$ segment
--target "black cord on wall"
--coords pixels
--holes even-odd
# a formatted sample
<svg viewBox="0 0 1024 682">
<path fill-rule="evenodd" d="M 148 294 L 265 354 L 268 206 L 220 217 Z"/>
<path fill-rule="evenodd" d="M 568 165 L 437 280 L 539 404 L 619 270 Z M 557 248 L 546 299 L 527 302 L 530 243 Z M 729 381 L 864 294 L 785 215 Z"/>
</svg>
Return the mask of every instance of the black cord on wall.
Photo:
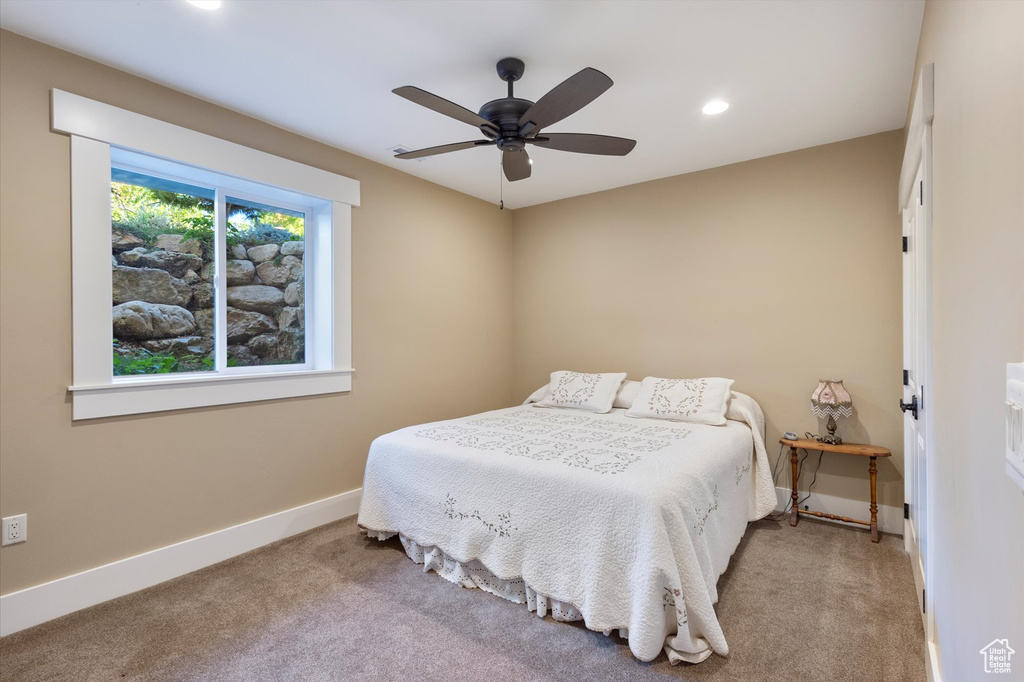
<svg viewBox="0 0 1024 682">
<path fill-rule="evenodd" d="M 819 451 L 819 459 L 815 468 L 812 479 L 805 496 L 801 499 L 799 499 L 797 505 L 802 508 L 805 503 L 810 499 L 817 477 L 823 457 L 824 451 Z M 778 477 L 780 470 L 780 465 L 783 461 L 783 453 L 785 449 L 786 445 L 780 445 L 780 451 L 773 470 L 773 484 L 778 488 Z M 782 511 L 776 514 L 765 517 L 774 520 L 780 520 L 786 516 L 790 511 L 792 506 L 792 499 L 791 497 Z M 800 448 L 804 451 L 804 455 L 800 460 L 798 466 L 798 479 L 802 477 L 802 471 L 804 462 L 810 454 L 806 449 Z"/>
<path fill-rule="evenodd" d="M 799 500 L 798 505 L 803 505 L 811 496 L 811 492 L 816 482 L 816 478 L 821 464 L 824 451 L 819 451 L 819 460 L 814 471 L 811 483 L 808 487 L 807 494 L 802 500 Z"/>
<path fill-rule="evenodd" d="M 778 475 L 780 463 L 783 461 L 783 452 L 785 448 L 785 445 L 780 445 L 780 451 L 775 465 L 773 469 L 773 481 L 777 488 L 778 482 Z"/>
</svg>

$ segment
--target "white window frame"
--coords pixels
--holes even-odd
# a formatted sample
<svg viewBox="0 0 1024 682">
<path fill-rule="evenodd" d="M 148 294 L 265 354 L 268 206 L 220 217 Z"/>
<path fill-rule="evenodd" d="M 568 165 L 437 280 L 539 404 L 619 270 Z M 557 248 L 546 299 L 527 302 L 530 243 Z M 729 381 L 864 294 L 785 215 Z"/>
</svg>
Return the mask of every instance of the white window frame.
<svg viewBox="0 0 1024 682">
<path fill-rule="evenodd" d="M 73 342 L 73 383 L 71 387 L 74 420 L 351 391 L 351 207 L 360 205 L 358 181 L 56 89 L 51 91 L 53 131 L 71 135 L 71 163 Z M 317 256 L 312 274 L 314 286 L 308 288 L 307 314 L 314 322 L 306 328 L 312 351 L 305 366 L 270 367 L 244 373 L 224 372 L 113 378 L 111 363 L 112 320 L 111 315 L 110 188 L 112 147 L 163 159 L 234 178 L 243 189 L 247 183 L 261 186 L 260 198 L 280 190 L 321 200 L 307 225 L 307 247 Z M 217 288 L 218 296 L 227 295 L 223 280 Z M 218 317 L 224 314 L 224 305 L 219 306 Z M 223 268 L 216 275 L 224 277 Z"/>
</svg>

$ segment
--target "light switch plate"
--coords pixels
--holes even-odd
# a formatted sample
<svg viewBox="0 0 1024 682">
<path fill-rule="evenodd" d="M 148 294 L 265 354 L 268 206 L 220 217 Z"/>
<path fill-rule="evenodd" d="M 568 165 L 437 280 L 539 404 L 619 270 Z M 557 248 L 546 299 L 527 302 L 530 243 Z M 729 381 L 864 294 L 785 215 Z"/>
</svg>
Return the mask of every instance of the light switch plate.
<svg viewBox="0 0 1024 682">
<path fill-rule="evenodd" d="M 23 542 L 27 540 L 27 514 L 15 515 L 17 516 L 6 517 L 2 519 L 2 538 L 0 538 L 0 545 L 4 546 L 17 543 Z"/>
</svg>

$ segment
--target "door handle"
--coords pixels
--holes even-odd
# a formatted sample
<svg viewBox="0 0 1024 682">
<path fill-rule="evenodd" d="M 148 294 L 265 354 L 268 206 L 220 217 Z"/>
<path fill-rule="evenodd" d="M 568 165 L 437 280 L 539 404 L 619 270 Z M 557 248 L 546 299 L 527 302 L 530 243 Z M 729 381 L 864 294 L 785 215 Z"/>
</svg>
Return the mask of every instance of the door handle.
<svg viewBox="0 0 1024 682">
<path fill-rule="evenodd" d="M 912 413 L 914 419 L 917 420 L 918 418 L 918 400 L 916 394 L 912 398 L 910 403 L 905 403 L 901 398 L 900 403 L 900 408 L 904 413 L 908 411 Z"/>
</svg>

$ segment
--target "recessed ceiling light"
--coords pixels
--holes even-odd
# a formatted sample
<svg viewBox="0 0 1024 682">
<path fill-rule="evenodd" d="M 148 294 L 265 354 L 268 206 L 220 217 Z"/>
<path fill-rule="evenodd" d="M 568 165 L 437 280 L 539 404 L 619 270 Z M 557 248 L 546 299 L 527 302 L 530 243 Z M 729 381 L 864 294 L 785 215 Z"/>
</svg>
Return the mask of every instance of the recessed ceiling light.
<svg viewBox="0 0 1024 682">
<path fill-rule="evenodd" d="M 726 102 L 721 100 L 712 100 L 705 105 L 702 110 L 705 115 L 713 115 L 721 113 L 728 109 L 730 105 Z"/>
<path fill-rule="evenodd" d="M 220 8 L 222 4 L 221 0 L 187 0 L 188 3 L 201 9 L 208 10 L 215 10 Z"/>
</svg>

